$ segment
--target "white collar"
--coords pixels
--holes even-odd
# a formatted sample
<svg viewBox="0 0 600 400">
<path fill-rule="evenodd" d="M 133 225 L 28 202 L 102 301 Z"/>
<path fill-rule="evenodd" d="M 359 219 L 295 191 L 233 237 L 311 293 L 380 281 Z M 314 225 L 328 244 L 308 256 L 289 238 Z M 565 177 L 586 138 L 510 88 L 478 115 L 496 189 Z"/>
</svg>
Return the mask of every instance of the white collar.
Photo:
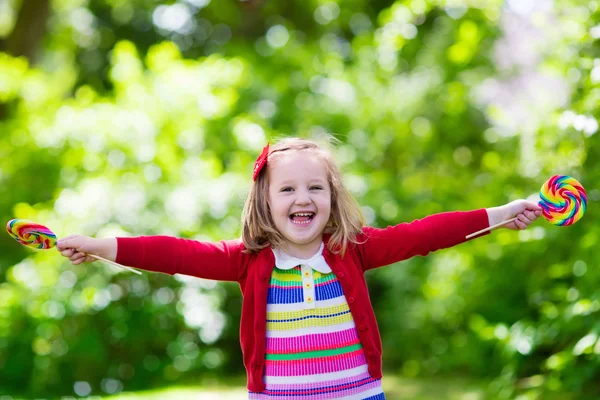
<svg viewBox="0 0 600 400">
<path fill-rule="evenodd" d="M 305 264 L 317 271 L 325 274 L 333 272 L 323 257 L 324 244 L 322 242 L 319 250 L 309 259 L 299 259 L 288 254 L 280 248 L 271 248 L 275 258 L 275 264 L 278 269 L 287 270 L 291 269 L 301 264 Z"/>
</svg>

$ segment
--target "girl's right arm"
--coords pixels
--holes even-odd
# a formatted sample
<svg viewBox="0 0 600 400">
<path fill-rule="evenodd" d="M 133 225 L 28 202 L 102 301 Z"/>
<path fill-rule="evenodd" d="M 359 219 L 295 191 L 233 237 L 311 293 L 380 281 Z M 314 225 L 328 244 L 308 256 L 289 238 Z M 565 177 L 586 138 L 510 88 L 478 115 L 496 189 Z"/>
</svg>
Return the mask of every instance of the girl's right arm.
<svg viewBox="0 0 600 400">
<path fill-rule="evenodd" d="M 70 236 L 59 241 L 57 246 L 62 255 L 68 258 L 74 265 L 94 261 L 88 254 L 94 254 L 127 266 L 171 274 L 179 273 L 207 279 L 230 281 L 239 281 L 243 274 L 248 257 L 241 252 L 244 248 L 240 240 L 236 240 L 216 242 L 203 242 L 166 236 L 148 236 L 128 238 L 118 238 L 98 239 L 85 236 Z"/>
</svg>

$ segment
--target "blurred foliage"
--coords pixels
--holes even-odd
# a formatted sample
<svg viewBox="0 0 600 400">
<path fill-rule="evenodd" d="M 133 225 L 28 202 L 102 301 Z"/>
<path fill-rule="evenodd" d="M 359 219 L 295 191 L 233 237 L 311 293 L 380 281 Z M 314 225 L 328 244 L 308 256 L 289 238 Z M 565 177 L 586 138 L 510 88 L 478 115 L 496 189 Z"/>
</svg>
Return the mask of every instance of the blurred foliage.
<svg viewBox="0 0 600 400">
<path fill-rule="evenodd" d="M 513 199 L 533 196 L 548 177 L 557 173 L 575 176 L 588 189 L 590 209 L 576 226 L 558 228 L 541 221 L 524 232 L 499 231 L 476 241 L 368 274 L 384 343 L 385 369 L 411 378 L 438 375 L 466 375 L 490 381 L 485 390 L 491 398 L 539 399 L 569 392 L 574 399 L 599 397 L 600 349 L 598 244 L 600 228 L 594 224 L 600 174 L 598 141 L 600 2 L 567 0 L 400 0 L 394 1 L 128 0 L 0 0 L 0 217 L 27 218 L 49 226 L 59 237 L 77 232 L 97 236 L 170 234 L 202 240 L 219 240 L 239 236 L 241 207 L 248 189 L 254 159 L 266 141 L 289 135 L 317 138 L 328 132 L 342 141 L 335 151 L 349 187 L 362 205 L 370 225 L 385 226 L 443 211 L 497 206 Z M 147 273 L 140 277 L 99 263 L 74 268 L 53 251 L 28 252 L 5 235 L 0 238 L 0 395 L 110 394 L 173 384 L 209 382 L 243 374 L 237 332 L 242 298 L 236 285 Z M 26 35 L 28 27 L 46 27 L 39 35 Z"/>
</svg>

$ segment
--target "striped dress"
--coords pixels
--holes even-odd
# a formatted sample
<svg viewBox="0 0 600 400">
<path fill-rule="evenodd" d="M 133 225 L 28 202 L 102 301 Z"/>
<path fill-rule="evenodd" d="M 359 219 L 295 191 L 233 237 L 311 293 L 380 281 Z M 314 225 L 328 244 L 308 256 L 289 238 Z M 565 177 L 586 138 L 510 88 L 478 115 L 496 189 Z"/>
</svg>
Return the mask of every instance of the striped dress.
<svg viewBox="0 0 600 400">
<path fill-rule="evenodd" d="M 373 379 L 368 372 L 366 359 L 358 337 L 358 333 L 340 284 L 322 256 L 322 248 L 311 260 L 299 260 L 275 249 L 276 266 L 273 271 L 268 289 L 265 377 L 266 390 L 260 393 L 249 392 L 249 400 L 301 400 L 316 399 L 385 400 L 380 379 Z"/>
</svg>

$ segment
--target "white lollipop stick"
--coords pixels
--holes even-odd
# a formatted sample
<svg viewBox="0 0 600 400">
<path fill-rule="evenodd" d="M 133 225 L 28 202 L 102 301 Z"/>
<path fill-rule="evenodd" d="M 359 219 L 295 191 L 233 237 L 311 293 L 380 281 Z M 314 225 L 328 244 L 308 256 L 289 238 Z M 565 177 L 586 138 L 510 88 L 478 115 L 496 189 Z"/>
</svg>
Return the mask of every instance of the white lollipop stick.
<svg viewBox="0 0 600 400">
<path fill-rule="evenodd" d="M 125 266 L 109 260 L 102 257 L 91 254 L 86 253 L 86 255 L 87 255 L 98 260 L 103 261 L 112 265 L 128 270 L 139 275 L 143 275 L 142 274 L 141 272 L 130 267 Z"/>
<path fill-rule="evenodd" d="M 469 239 L 475 236 L 498 227 L 514 221 L 518 218 L 515 217 L 510 219 L 499 223 L 483 229 L 473 233 L 466 236 L 466 239 Z"/>
</svg>

